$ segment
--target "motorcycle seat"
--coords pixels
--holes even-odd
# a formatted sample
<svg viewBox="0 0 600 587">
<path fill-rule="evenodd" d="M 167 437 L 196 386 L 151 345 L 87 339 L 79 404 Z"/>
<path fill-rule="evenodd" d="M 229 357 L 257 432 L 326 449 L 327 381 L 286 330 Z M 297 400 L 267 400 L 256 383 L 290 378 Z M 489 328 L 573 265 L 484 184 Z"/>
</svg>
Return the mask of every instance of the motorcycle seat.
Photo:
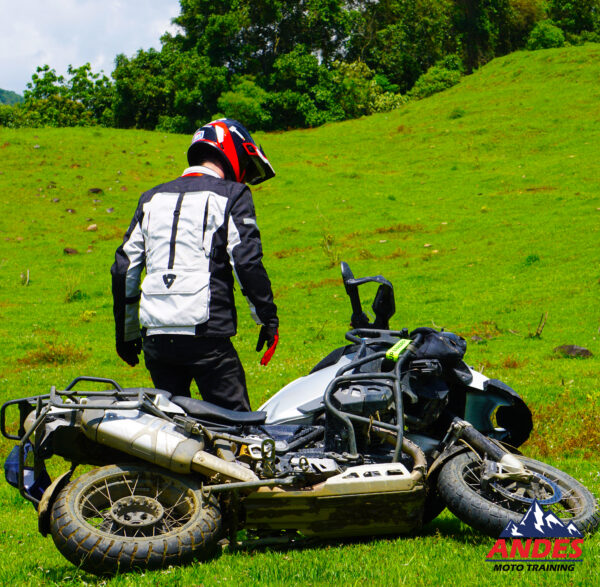
<svg viewBox="0 0 600 587">
<path fill-rule="evenodd" d="M 265 411 L 248 412 L 236 411 L 224 408 L 203 400 L 182 396 L 173 396 L 171 401 L 182 408 L 188 415 L 199 419 L 212 421 L 225 424 L 238 425 L 261 425 L 265 423 L 267 415 Z"/>
</svg>

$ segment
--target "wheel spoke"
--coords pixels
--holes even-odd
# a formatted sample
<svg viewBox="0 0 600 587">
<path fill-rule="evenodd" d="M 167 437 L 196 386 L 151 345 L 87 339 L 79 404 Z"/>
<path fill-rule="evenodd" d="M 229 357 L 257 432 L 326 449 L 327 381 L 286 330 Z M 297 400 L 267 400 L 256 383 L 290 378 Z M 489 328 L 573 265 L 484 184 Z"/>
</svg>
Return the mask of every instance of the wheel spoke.
<svg viewBox="0 0 600 587">
<path fill-rule="evenodd" d="M 110 493 L 110 488 L 109 488 L 107 480 L 105 478 L 104 483 L 106 491 L 106 492 L 105 496 L 110 506 L 111 504 L 112 506 L 112 497 Z"/>
<path fill-rule="evenodd" d="M 532 470 L 536 478 L 535 485 L 518 481 L 494 481 L 491 489 L 485 490 L 482 486 L 478 471 L 479 463 L 474 461 L 466 465 L 463 474 L 463 478 L 467 486 L 486 499 L 505 509 L 518 513 L 525 513 L 534 499 L 550 502 L 555 498 L 556 502 L 545 504 L 547 508 L 560 518 L 574 518 L 581 513 L 583 507 L 580 501 L 578 493 L 572 487 L 566 486 L 557 478 L 544 469 Z"/>
<path fill-rule="evenodd" d="M 118 552 L 122 569 L 162 567 L 165 563 L 178 564 L 209 550 L 220 535 L 221 525 L 220 513 L 216 500 L 212 499 L 205 509 L 213 512 L 203 511 L 200 487 L 191 479 L 142 465 L 113 465 L 94 470 L 77 477 L 60 495 L 61 509 L 53 508 L 51 515 L 66 516 L 64 521 L 58 522 L 56 517 L 51 518 L 52 534 L 61 553 L 83 569 L 93 573 L 112 573 L 117 570 L 113 555 Z M 167 549 L 174 555 L 162 561 L 160 557 L 138 558 L 136 553 Z M 95 538 L 79 543 L 68 539 L 72 529 Z M 205 528 L 207 514 L 216 522 Z"/>
<path fill-rule="evenodd" d="M 91 486 L 81 504 L 81 514 L 89 525 L 105 532 L 133 538 L 144 536 L 158 536 L 178 529 L 188 523 L 195 506 L 196 500 L 190 496 L 190 490 L 187 486 L 153 473 L 125 471 L 114 477 L 105 477 L 96 484 Z"/>
<path fill-rule="evenodd" d="M 132 496 L 135 495 L 135 491 L 137 487 L 140 477 L 139 475 L 136 475 L 135 479 L 135 483 L 133 489 L 131 490 L 132 492 Z"/>
</svg>

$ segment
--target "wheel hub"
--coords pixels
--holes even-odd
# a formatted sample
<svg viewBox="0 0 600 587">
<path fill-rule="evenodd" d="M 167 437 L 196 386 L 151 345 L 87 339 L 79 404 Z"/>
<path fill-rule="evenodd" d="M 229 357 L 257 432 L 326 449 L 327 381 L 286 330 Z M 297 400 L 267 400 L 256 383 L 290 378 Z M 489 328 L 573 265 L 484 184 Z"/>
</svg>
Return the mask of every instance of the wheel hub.
<svg viewBox="0 0 600 587">
<path fill-rule="evenodd" d="M 144 496 L 129 496 L 117 500 L 112 506 L 110 510 L 110 515 L 115 522 L 124 527 L 137 528 L 142 528 L 156 525 L 163 519 L 164 513 L 164 508 L 158 501 L 152 498 Z"/>
</svg>

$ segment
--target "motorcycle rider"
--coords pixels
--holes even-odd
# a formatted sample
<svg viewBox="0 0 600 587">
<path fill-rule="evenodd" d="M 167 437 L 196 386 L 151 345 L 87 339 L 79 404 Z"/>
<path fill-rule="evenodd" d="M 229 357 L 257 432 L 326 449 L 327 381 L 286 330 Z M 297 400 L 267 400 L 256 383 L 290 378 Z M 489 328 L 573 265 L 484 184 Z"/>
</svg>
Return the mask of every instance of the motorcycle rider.
<svg viewBox="0 0 600 587">
<path fill-rule="evenodd" d="M 139 362 L 138 356 L 143 346 L 145 362 L 155 387 L 177 395 L 190 396 L 190 383 L 194 379 L 204 400 L 232 410 L 250 410 L 244 370 L 230 338 L 236 334 L 237 318 L 234 300 L 234 274 L 250 306 L 253 318 L 261 326 L 256 351 L 268 345 L 260 363 L 266 366 L 275 351 L 278 341 L 278 318 L 270 281 L 262 262 L 262 248 L 251 192 L 246 184 L 254 185 L 272 178 L 275 174 L 271 164 L 243 125 L 233 119 L 218 119 L 196 130 L 187 153 L 189 166 L 180 177 L 155 187 L 142 194 L 130 226 L 115 254 L 115 261 L 111 268 L 117 354 L 132 367 Z M 145 267 L 146 273 L 140 292 L 141 273 Z"/>
</svg>

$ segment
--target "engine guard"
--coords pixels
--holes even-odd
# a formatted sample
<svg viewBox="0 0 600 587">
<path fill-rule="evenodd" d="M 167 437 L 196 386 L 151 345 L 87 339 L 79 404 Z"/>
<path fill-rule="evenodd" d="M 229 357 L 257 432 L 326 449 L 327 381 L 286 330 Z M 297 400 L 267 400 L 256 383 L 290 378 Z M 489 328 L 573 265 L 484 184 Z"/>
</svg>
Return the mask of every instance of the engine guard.
<svg viewBox="0 0 600 587">
<path fill-rule="evenodd" d="M 244 508 L 246 513 L 245 526 L 250 529 L 265 530 L 297 530 L 308 536 L 324 538 L 336 538 L 390 534 L 407 534 L 422 527 L 426 488 L 423 473 L 404 471 L 378 475 L 368 470 L 370 466 L 362 466 L 349 469 L 344 473 L 308 489 L 297 490 L 284 488 L 262 488 L 244 498 Z"/>
</svg>

